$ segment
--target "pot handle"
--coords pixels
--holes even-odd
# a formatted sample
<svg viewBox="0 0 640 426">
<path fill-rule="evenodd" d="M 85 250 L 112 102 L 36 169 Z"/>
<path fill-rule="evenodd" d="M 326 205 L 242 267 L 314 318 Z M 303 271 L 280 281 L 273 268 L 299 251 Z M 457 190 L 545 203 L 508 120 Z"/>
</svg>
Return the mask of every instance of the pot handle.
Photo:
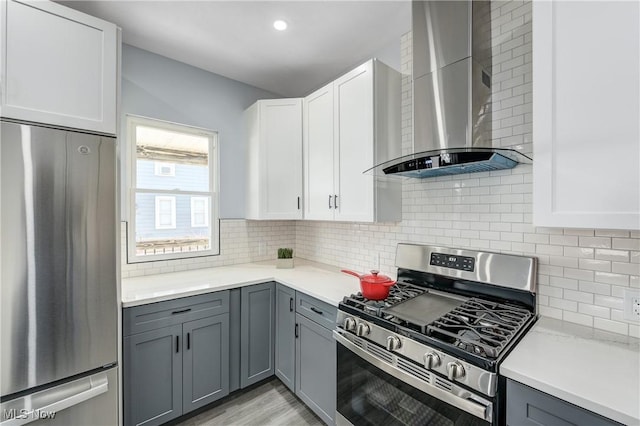
<svg viewBox="0 0 640 426">
<path fill-rule="evenodd" d="M 359 274 L 356 272 L 350 270 L 346 270 L 342 269 L 341 272 L 352 275 L 356 277 L 361 278 L 361 274 Z"/>
</svg>

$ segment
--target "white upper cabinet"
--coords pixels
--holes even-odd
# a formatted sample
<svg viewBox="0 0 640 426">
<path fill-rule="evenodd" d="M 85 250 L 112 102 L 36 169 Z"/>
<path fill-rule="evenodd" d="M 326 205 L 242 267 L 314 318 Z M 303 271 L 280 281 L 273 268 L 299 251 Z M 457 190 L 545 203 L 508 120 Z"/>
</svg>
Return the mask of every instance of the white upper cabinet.
<svg viewBox="0 0 640 426">
<path fill-rule="evenodd" d="M 304 136 L 303 140 L 305 219 L 368 222 L 397 221 L 401 219 L 401 183 L 394 179 L 385 180 L 363 172 L 377 164 L 400 155 L 400 73 L 375 60 L 370 60 L 304 99 Z"/>
<path fill-rule="evenodd" d="M 640 3 L 636 1 L 554 1 L 550 2 L 533 2 L 533 129 L 534 151 L 533 174 L 534 192 L 534 224 L 539 226 L 620 229 L 640 229 Z"/>
<path fill-rule="evenodd" d="M 116 111 L 118 64 L 117 29 L 115 25 L 52 2 L 7 0 L 0 3 L 1 26 L 0 37 L 1 52 L 0 59 L 1 98 L 0 115 L 4 117 L 110 134 L 116 134 Z"/>
<path fill-rule="evenodd" d="M 302 219 L 302 99 L 276 99 L 258 101 L 245 111 L 245 119 L 248 136 L 247 165 L 246 218 L 255 220 L 270 219 Z"/>
</svg>

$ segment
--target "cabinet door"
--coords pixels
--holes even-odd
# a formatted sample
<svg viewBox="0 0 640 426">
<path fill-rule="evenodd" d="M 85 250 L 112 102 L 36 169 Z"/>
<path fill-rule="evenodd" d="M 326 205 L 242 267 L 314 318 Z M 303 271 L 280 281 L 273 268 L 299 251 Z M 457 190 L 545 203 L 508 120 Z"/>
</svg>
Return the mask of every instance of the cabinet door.
<svg viewBox="0 0 640 426">
<path fill-rule="evenodd" d="M 52 2 L 27 2 L 8 0 L 0 4 L 3 29 L 0 33 L 2 82 L 1 116 L 6 117 L 112 134 L 116 134 L 117 55 L 117 32 L 115 25 Z"/>
<path fill-rule="evenodd" d="M 303 127 L 304 131 L 303 144 L 304 170 L 304 215 L 305 219 L 320 220 L 332 220 L 334 216 L 334 184 L 333 180 L 334 174 L 333 170 L 334 164 L 334 139 L 333 84 L 330 84 L 304 98 L 303 117 Z"/>
<path fill-rule="evenodd" d="M 262 219 L 302 219 L 302 99 L 278 99 L 278 100 L 260 101 L 261 165 L 263 172 L 260 197 L 263 210 Z"/>
<path fill-rule="evenodd" d="M 190 322 L 183 324 L 183 412 L 185 413 L 210 403 L 229 394 L 229 313 L 219 315 Z"/>
<path fill-rule="evenodd" d="M 241 385 L 242 388 L 274 375 L 274 346 L 275 334 L 274 330 L 275 322 L 274 310 L 275 306 L 275 282 L 265 283 L 241 288 Z"/>
<path fill-rule="evenodd" d="M 334 183 L 338 197 L 335 208 L 335 219 L 342 221 L 357 221 L 372 222 L 374 218 L 374 183 L 373 176 L 362 172 L 374 166 L 373 147 L 373 132 L 374 128 L 373 117 L 373 62 L 369 61 L 336 80 L 334 84 L 335 120 L 334 173 Z"/>
<path fill-rule="evenodd" d="M 537 426 L 541 425 L 558 426 L 582 425 L 599 426 L 612 426 L 620 424 L 594 413 L 519 383 L 512 380 L 507 380 L 507 392 L 506 425 L 511 426 Z"/>
<path fill-rule="evenodd" d="M 538 226 L 590 228 L 640 229 L 640 143 L 640 5 L 637 1 L 627 2 L 552 1 L 548 2 L 533 2 L 533 128 L 534 151 L 533 172 L 533 202 L 534 224 Z"/>
<path fill-rule="evenodd" d="M 124 391 L 124 425 L 159 425 L 182 414 L 182 360 L 183 352 L 181 343 L 182 335 L 182 325 L 175 325 L 129 336 L 124 339 L 124 363 L 123 367 Z"/>
<path fill-rule="evenodd" d="M 276 332 L 275 355 L 275 375 L 293 392 L 295 392 L 295 306 L 295 290 L 277 283 L 276 288 Z"/>
<path fill-rule="evenodd" d="M 336 407 L 336 344 L 331 331 L 307 319 L 300 314 L 296 314 L 296 321 L 298 325 L 298 335 L 296 343 L 296 395 L 324 421 L 328 424 L 334 424 Z"/>
</svg>

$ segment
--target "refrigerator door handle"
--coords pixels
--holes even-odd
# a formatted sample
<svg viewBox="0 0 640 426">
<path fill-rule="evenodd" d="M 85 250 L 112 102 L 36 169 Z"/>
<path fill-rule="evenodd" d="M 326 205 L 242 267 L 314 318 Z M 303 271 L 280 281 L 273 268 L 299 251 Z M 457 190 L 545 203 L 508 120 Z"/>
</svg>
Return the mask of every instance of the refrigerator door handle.
<svg viewBox="0 0 640 426">
<path fill-rule="evenodd" d="M 7 413 L 13 412 L 15 415 L 0 422 L 0 426 L 17 426 L 26 424 L 42 418 L 41 416 L 50 413 L 56 413 L 68 408 L 76 405 L 105 393 L 108 391 L 108 380 L 106 372 L 101 372 L 90 376 L 19 398 L 15 400 L 8 401 L 2 404 L 3 413 L 2 418 L 4 419 Z M 48 403 L 53 397 L 56 401 Z M 42 401 L 43 405 L 38 404 L 38 400 Z M 30 404 L 26 403 L 28 398 L 30 399 Z M 28 407 L 38 407 L 36 408 L 26 408 Z"/>
</svg>

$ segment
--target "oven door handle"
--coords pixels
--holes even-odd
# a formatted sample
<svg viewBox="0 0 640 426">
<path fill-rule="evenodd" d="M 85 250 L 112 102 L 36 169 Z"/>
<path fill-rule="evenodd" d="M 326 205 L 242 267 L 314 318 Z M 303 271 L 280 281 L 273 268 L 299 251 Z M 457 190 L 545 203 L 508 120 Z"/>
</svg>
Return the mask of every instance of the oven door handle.
<svg viewBox="0 0 640 426">
<path fill-rule="evenodd" d="M 459 396 L 436 387 L 427 382 L 416 377 L 378 358 L 357 346 L 339 332 L 339 331 L 335 330 L 333 332 L 334 339 L 352 352 L 373 365 L 405 383 L 426 393 L 440 400 L 469 413 L 481 419 L 492 422 L 492 405 L 489 401 L 486 406 L 482 402 Z M 471 392 L 465 391 L 470 396 L 474 395 Z"/>
</svg>

